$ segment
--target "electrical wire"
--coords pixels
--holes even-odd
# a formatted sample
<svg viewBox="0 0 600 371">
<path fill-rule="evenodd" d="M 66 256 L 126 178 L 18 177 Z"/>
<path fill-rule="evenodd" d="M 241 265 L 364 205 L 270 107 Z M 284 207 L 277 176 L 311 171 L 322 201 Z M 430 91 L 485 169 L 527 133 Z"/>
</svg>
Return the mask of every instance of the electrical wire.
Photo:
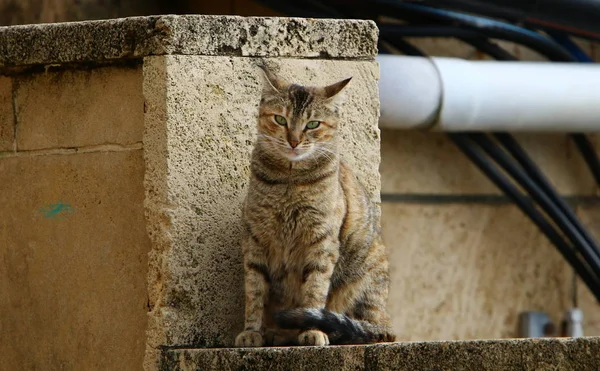
<svg viewBox="0 0 600 371">
<path fill-rule="evenodd" d="M 571 136 L 587 164 L 596 182 L 598 188 L 600 186 L 600 161 L 594 147 L 590 142 L 588 138 L 583 134 L 574 134 Z"/>
<path fill-rule="evenodd" d="M 489 41 L 485 34 L 472 30 L 458 28 L 449 26 L 415 25 L 401 25 L 383 24 L 379 26 L 381 37 L 399 44 L 406 44 L 403 37 L 435 37 L 456 38 L 476 48 L 482 52 L 497 60 L 514 61 L 518 59 L 496 44 Z M 420 55 L 413 53 L 404 53 L 410 55 Z"/>
<path fill-rule="evenodd" d="M 586 239 L 579 228 L 572 222 L 577 217 L 569 218 L 565 210 L 570 211 L 567 206 L 564 211 L 558 205 L 558 199 L 560 198 L 553 194 L 547 194 L 530 176 L 533 174 L 525 171 L 514 164 L 507 155 L 488 138 L 485 134 L 479 133 L 471 133 L 470 138 L 475 142 L 526 190 L 532 197 L 553 220 L 558 226 L 580 250 L 593 270 L 600 273 L 600 250 Z"/>
<path fill-rule="evenodd" d="M 419 4 L 393 0 L 374 0 L 374 5 L 378 7 L 381 12 L 385 14 L 391 14 L 401 19 L 416 20 L 428 19 L 437 21 L 447 25 L 453 25 L 465 28 L 474 29 L 484 33 L 491 38 L 500 39 L 517 43 L 528 47 L 546 56 L 551 60 L 556 61 L 573 62 L 575 60 L 567 50 L 541 34 L 506 23 L 490 19 L 445 10 L 427 7 Z"/>
<path fill-rule="evenodd" d="M 498 133 L 498 136 L 507 148 L 512 150 L 513 157 L 520 161 L 521 165 L 527 169 L 527 173 L 521 173 L 520 181 L 529 185 L 530 192 L 538 202 L 544 203 L 545 209 L 550 211 L 551 218 L 567 232 L 571 240 L 592 264 L 592 272 L 600 272 L 600 261 L 597 244 L 577 218 L 574 213 L 545 178 L 539 169 L 508 133 Z M 382 34 L 398 42 L 404 37 L 454 37 L 472 45 L 481 51 L 498 60 L 516 60 L 518 59 L 497 45 L 490 42 L 479 33 L 467 30 L 444 26 L 414 25 L 390 25 L 382 29 Z M 589 277 L 584 281 L 594 293 L 598 291 L 598 280 Z M 589 272 L 582 263 L 577 269 L 581 275 L 590 275 L 595 278 L 599 275 Z M 535 221 L 541 216 L 532 214 L 530 208 L 523 211 L 540 227 L 539 221 Z M 498 161 L 497 156 L 501 152 L 495 151 L 489 156 Z M 510 166 L 513 170 L 518 169 L 508 163 L 504 161 L 504 165 Z M 553 244 L 560 243 L 553 238 Z M 569 262 L 574 263 L 573 256 Z M 600 302 L 600 296 L 596 297 Z M 476 137 L 475 142 L 479 141 Z"/>
<path fill-rule="evenodd" d="M 600 302 L 600 279 L 591 270 L 589 266 L 580 260 L 577 254 L 574 250 L 539 211 L 531 201 L 509 181 L 506 178 L 502 172 L 478 149 L 476 144 L 471 141 L 468 134 L 456 133 L 449 133 L 448 136 L 467 157 L 500 189 L 533 221 L 547 238 L 554 244 L 565 260 L 574 268 L 596 298 Z"/>
<path fill-rule="evenodd" d="M 579 232 L 582 236 L 589 247 L 595 251 L 596 256 L 600 261 L 600 248 L 592 236 L 583 225 L 575 213 L 562 197 L 558 193 L 529 157 L 524 150 L 512 136 L 506 133 L 495 133 L 494 136 L 515 159 L 537 185 L 551 198 L 562 213 Z"/>
</svg>

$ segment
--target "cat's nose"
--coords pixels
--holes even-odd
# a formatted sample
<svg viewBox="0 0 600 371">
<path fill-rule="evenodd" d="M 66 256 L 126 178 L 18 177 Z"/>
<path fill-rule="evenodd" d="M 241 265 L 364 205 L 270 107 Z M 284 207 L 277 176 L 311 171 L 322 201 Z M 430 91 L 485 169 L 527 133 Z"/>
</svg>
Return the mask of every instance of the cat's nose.
<svg viewBox="0 0 600 371">
<path fill-rule="evenodd" d="M 292 141 L 289 141 L 289 143 L 293 149 L 297 147 L 299 143 L 299 141 L 294 140 L 290 140 Z"/>
</svg>

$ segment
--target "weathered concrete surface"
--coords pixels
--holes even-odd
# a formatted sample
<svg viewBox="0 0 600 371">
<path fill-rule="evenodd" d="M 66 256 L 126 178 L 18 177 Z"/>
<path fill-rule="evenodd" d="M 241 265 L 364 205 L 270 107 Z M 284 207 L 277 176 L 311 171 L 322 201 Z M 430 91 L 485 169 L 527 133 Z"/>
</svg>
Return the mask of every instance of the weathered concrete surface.
<svg viewBox="0 0 600 371">
<path fill-rule="evenodd" d="M 170 16 L 136 17 L 110 20 L 6 27 L 0 27 L 0 72 L 8 67 L 24 67 L 30 65 L 43 65 L 60 63 L 87 62 L 99 63 L 112 60 L 169 54 L 251 56 L 318 58 L 373 58 L 377 52 L 376 45 L 378 30 L 373 22 L 354 20 L 321 20 L 294 18 L 277 18 L 222 16 Z"/>
<path fill-rule="evenodd" d="M 12 151 L 14 147 L 14 126 L 15 128 L 12 98 L 12 79 L 10 78 L 0 76 L 0 152 L 5 151 Z"/>
<path fill-rule="evenodd" d="M 575 339 L 506 340 L 447 342 L 394 343 L 365 346 L 347 346 L 240 349 L 167 349 L 163 352 L 161 370 L 186 371 L 190 370 L 241 371 L 261 370 L 280 371 L 288 370 L 393 371 L 467 370 L 478 371 L 536 371 L 551 370 L 556 371 L 597 370 L 600 364 L 600 338 L 580 338 Z"/>
<path fill-rule="evenodd" d="M 27 151 L 54 148 L 67 148 L 111 144 L 126 145 L 141 142 L 144 128 L 143 118 L 142 69 L 139 65 L 131 68 L 121 67 L 112 67 L 84 70 L 68 70 L 49 73 L 38 73 L 14 77 L 16 87 L 15 92 L 15 107 L 18 120 L 17 131 L 17 151 Z"/>
<path fill-rule="evenodd" d="M 144 143 L 147 166 L 146 178 L 148 227 L 154 248 L 150 256 L 150 292 L 149 353 L 155 353 L 161 345 L 230 346 L 243 325 L 243 275 L 239 242 L 241 229 L 240 213 L 249 171 L 249 156 L 252 149 L 261 83 L 261 76 L 255 59 L 228 57 L 166 56 L 144 58 L 144 93 L 147 107 Z M 345 157 L 365 184 L 374 200 L 379 201 L 379 151 L 377 65 L 371 61 L 341 61 L 282 59 L 272 63 L 278 66 L 283 77 L 299 83 L 325 85 L 350 76 L 355 77 L 346 89 L 347 101 L 343 115 L 341 132 L 344 138 Z"/>
<path fill-rule="evenodd" d="M 147 305 L 147 254 L 151 246 L 146 233 L 143 206 L 144 191 L 143 186 L 144 163 L 141 149 L 128 151 L 46 155 L 39 154 L 0 159 L 0 306 L 0 370 L 137 370 L 141 368 L 144 354 Z"/>
</svg>

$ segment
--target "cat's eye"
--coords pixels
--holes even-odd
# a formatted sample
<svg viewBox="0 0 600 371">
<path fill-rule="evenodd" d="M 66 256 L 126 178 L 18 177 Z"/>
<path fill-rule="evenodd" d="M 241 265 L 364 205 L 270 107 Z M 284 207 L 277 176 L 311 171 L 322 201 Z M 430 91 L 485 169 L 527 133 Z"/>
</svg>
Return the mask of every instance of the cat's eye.
<svg viewBox="0 0 600 371">
<path fill-rule="evenodd" d="M 306 128 L 309 129 L 314 129 L 318 127 L 322 123 L 319 121 L 310 121 L 306 124 Z"/>
<path fill-rule="evenodd" d="M 287 120 L 282 116 L 278 115 L 274 115 L 274 118 L 275 120 L 278 124 L 283 126 L 287 125 Z"/>
</svg>

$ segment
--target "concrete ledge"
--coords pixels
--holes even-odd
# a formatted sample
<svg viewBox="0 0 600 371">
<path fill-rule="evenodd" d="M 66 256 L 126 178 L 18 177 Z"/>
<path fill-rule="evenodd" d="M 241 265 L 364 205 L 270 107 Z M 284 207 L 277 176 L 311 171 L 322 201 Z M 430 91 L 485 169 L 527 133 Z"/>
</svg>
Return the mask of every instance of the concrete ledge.
<svg viewBox="0 0 600 371">
<path fill-rule="evenodd" d="M 600 336 L 575 339 L 561 339 L 557 338 L 543 339 L 469 341 L 425 342 L 381 344 L 366 346 L 298 347 L 284 348 L 234 349 L 164 349 L 161 362 L 161 370 L 241 370 L 337 370 L 341 371 L 360 370 L 404 370 L 408 371 L 429 370 L 525 371 L 534 370 L 598 370 L 600 366 Z"/>
<path fill-rule="evenodd" d="M 137 17 L 110 20 L 0 27 L 0 72 L 8 67 L 65 63 L 98 62 L 121 59 L 170 54 L 218 56 L 249 56 L 371 59 L 376 55 L 378 30 L 373 21 L 287 18 L 189 15 L 183 16 L 167 15 L 165 16 Z"/>
</svg>

